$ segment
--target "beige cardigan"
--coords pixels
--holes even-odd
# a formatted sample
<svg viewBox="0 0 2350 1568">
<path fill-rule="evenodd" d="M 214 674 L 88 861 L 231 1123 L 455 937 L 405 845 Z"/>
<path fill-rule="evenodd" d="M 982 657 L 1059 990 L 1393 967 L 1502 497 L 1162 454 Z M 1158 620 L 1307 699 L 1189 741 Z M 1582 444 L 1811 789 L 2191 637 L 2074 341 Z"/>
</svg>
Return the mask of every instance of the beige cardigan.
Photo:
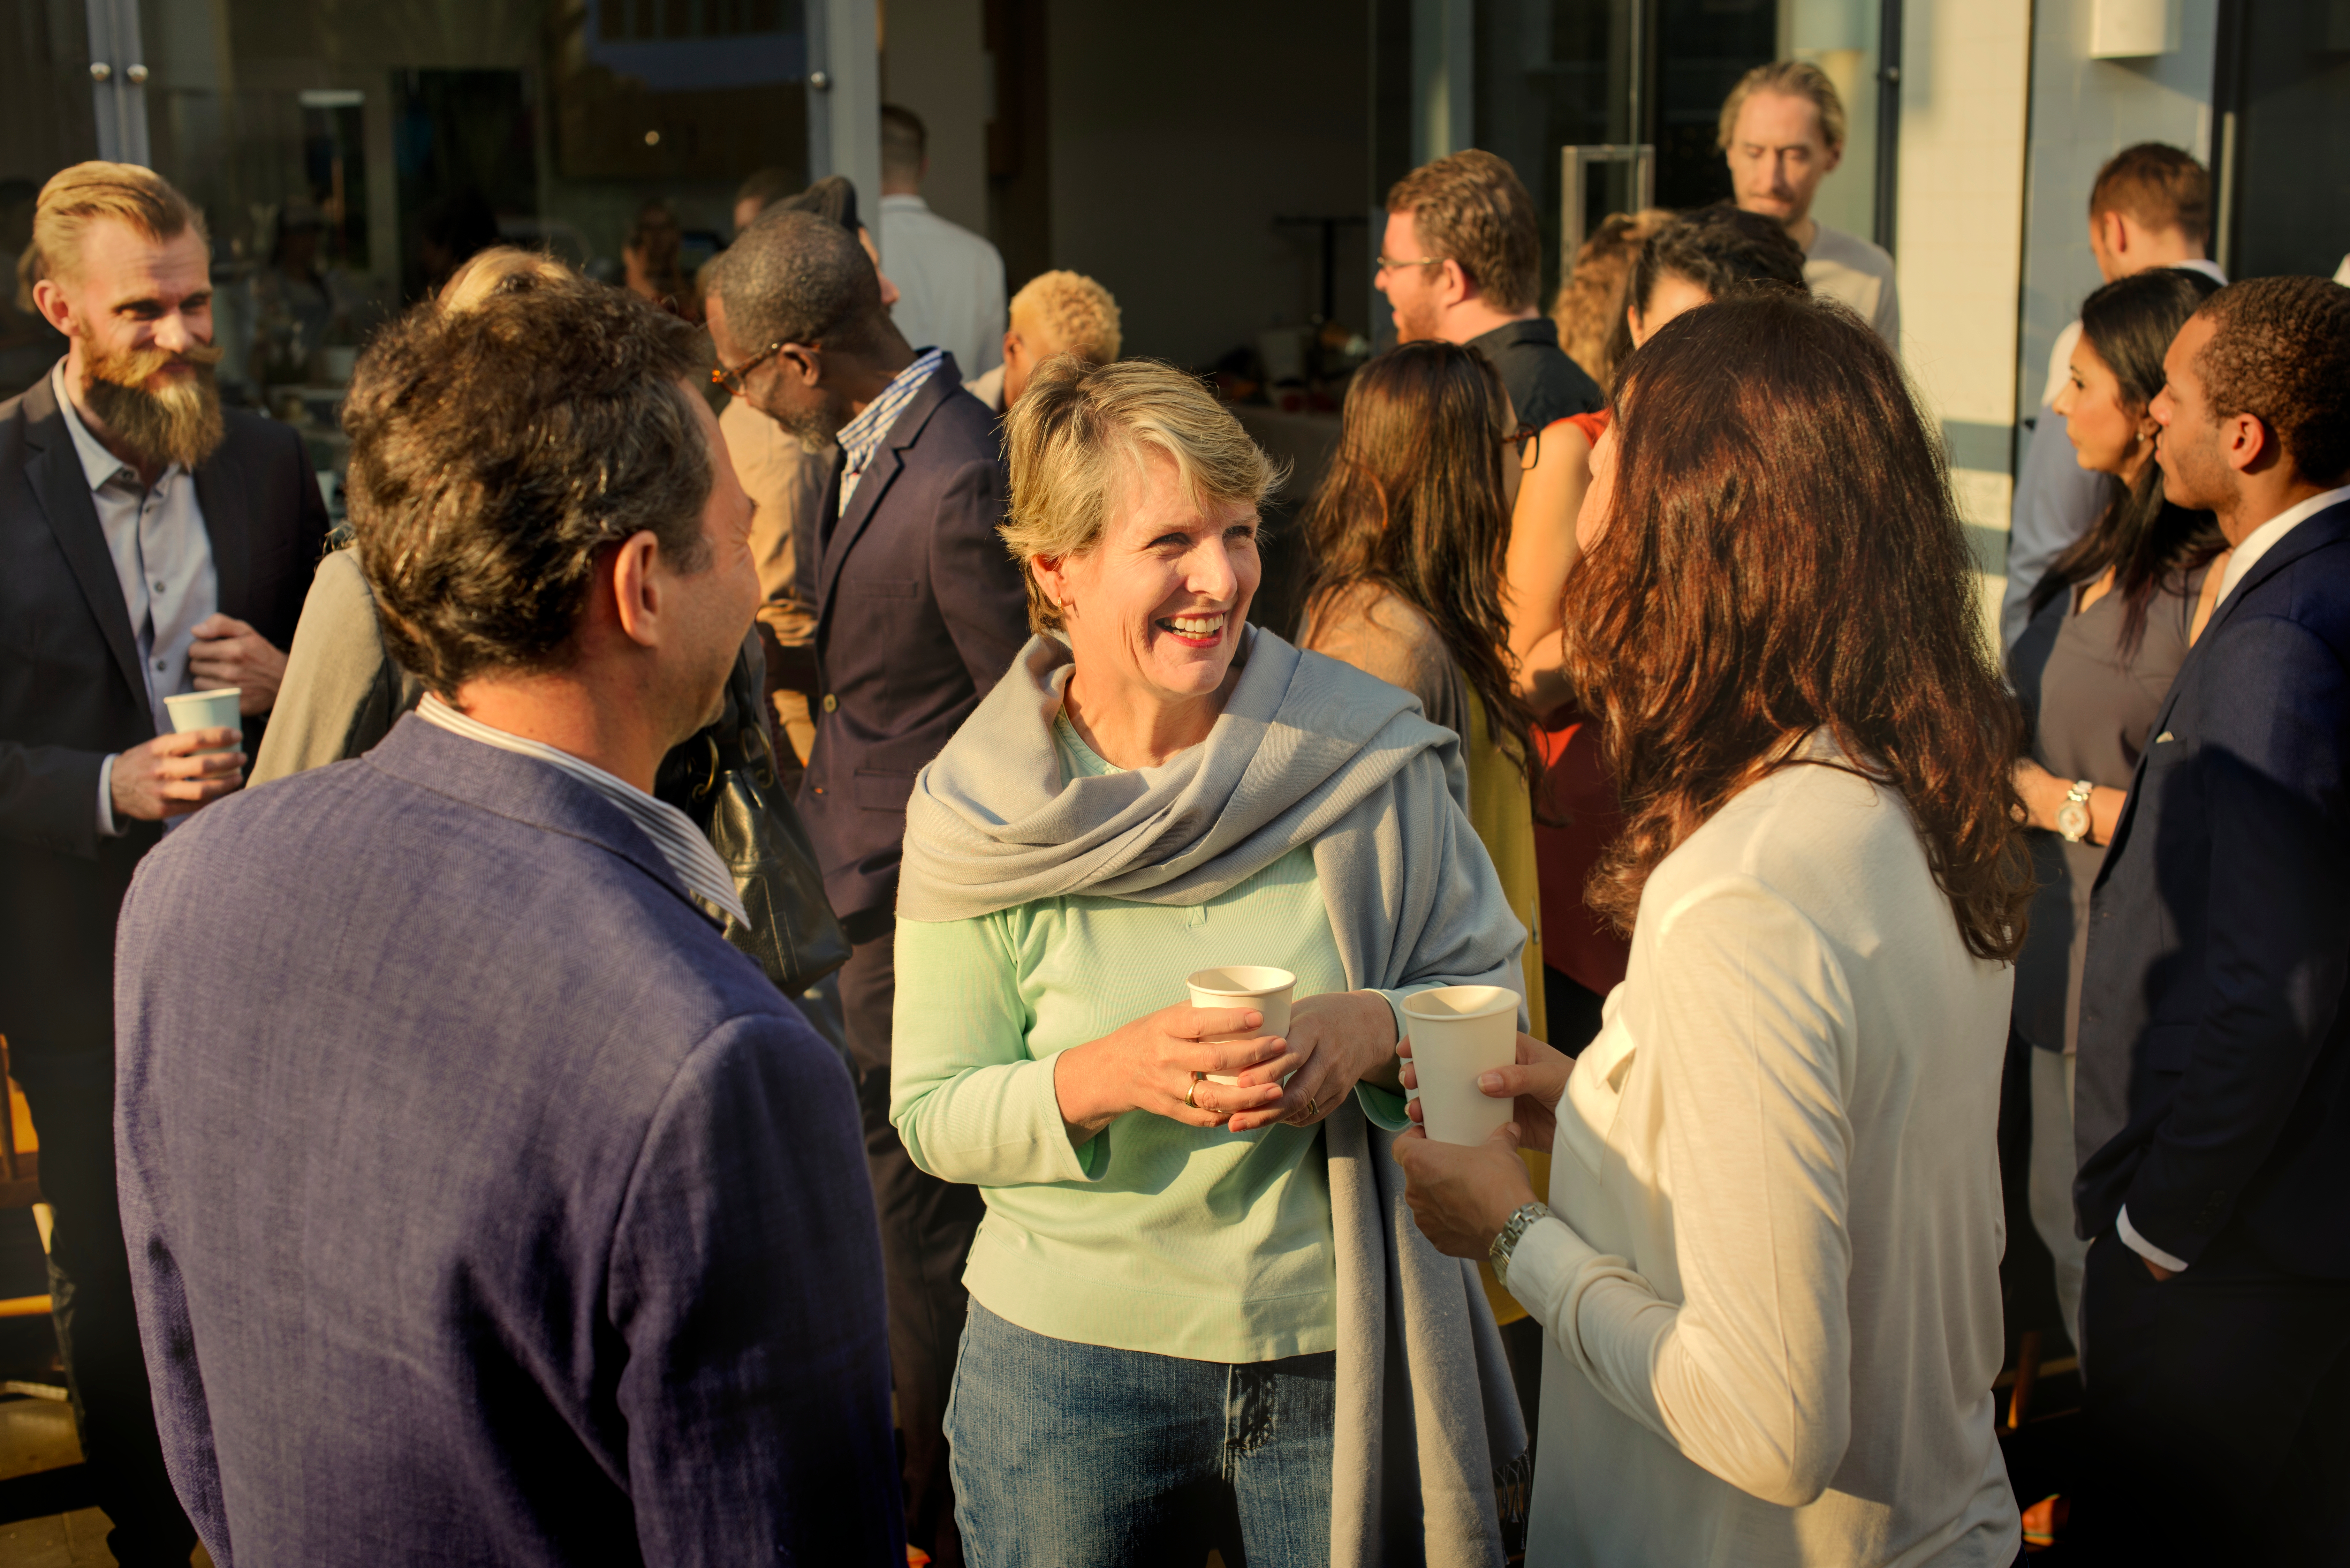
<svg viewBox="0 0 2350 1568">
<path fill-rule="evenodd" d="M 1998 1268 L 2005 1236 L 1994 1131 L 2013 971 L 1969 956 L 1900 797 L 1837 769 L 1796 765 L 1743 792 L 1664 861 L 1644 889 L 1627 980 L 1608 998 L 1604 1032 L 1577 1061 L 1562 1106 L 1548 1201 L 1561 1217 L 1530 1229 L 1510 1266 L 1510 1288 L 1549 1329 L 1529 1564 L 1701 1565 L 2008 1564 L 2019 1548 L 2019 1519 L 1994 1432 L 1992 1386 L 2003 1355 Z"/>
</svg>

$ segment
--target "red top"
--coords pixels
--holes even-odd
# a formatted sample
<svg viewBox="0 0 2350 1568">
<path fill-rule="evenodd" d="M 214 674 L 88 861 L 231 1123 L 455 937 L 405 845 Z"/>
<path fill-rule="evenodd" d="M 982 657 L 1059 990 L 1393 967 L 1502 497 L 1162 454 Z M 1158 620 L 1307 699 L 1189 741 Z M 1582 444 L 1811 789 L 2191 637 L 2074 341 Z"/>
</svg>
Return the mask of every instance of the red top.
<svg viewBox="0 0 2350 1568">
<path fill-rule="evenodd" d="M 1599 761 L 1596 730 L 1582 711 L 1570 707 L 1556 713 L 1534 735 L 1546 766 L 1535 831 L 1544 961 L 1601 996 L 1624 978 L 1629 948 L 1584 901 L 1583 887 L 1602 851 L 1622 828 L 1616 783 Z M 1594 443 L 1611 421 L 1609 410 L 1566 419 Z M 1567 821 L 1564 828 L 1543 826 L 1544 816 Z"/>
</svg>

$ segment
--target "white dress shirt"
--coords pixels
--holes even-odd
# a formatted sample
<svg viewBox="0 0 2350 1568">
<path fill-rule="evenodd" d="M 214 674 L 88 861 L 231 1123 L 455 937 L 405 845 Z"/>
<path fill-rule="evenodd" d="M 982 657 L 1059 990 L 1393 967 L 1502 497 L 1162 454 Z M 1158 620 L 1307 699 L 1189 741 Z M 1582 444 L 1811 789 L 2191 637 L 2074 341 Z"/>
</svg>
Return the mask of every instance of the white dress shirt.
<svg viewBox="0 0 2350 1568">
<path fill-rule="evenodd" d="M 1546 1328 L 1542 1416 L 1527 1560 L 1563 1568 L 1735 1563 L 1743 1568 L 2006 1568 L 2019 1548 L 2020 1521 L 1993 1426 L 2003 1334 L 1999 1273 L 2004 1212 L 1995 1132 L 2013 971 L 1968 953 L 1909 813 L 1897 794 L 1831 767 L 1795 765 L 1741 792 L 1659 864 L 1643 890 L 1627 977 L 1607 999 L 1603 1031 L 1575 1064 L 1558 1115 L 1548 1199 L 1556 1216 L 1529 1227 L 1508 1263 L 1507 1288 Z"/>
<path fill-rule="evenodd" d="M 899 299 L 891 308 L 892 318 L 913 348 L 939 347 L 952 354 L 965 379 L 999 365 L 1006 323 L 1007 297 L 1003 263 L 996 248 L 984 238 L 931 213 L 919 194 L 883 195 L 879 203 L 881 269 L 899 290 Z"/>
<path fill-rule="evenodd" d="M 581 783 L 620 809 L 650 839 L 688 890 L 747 927 L 750 923 L 733 880 L 715 849 L 682 812 L 613 774 L 556 747 L 495 728 L 460 711 L 428 691 L 416 711 L 418 718 L 452 734 L 547 763 Z"/>
<path fill-rule="evenodd" d="M 143 485 L 136 470 L 109 451 L 86 426 L 68 392 L 66 360 L 52 370 L 53 389 L 83 471 L 115 569 L 132 630 L 155 731 L 161 735 L 173 730 L 164 699 L 193 690 L 188 672 L 194 628 L 217 610 L 217 577 L 192 474 L 179 463 L 169 465 L 151 488 Z M 99 774 L 98 830 L 104 836 L 120 836 L 111 810 L 110 774 L 115 754 L 106 756 Z"/>
</svg>

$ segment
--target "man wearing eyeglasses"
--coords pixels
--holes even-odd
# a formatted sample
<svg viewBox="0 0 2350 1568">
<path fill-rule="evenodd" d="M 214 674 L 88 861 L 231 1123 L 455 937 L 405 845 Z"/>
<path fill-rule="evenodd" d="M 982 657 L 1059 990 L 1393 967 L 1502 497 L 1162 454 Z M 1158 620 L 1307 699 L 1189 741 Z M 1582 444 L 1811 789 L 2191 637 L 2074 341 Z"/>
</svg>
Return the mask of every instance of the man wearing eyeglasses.
<svg viewBox="0 0 2350 1568">
<path fill-rule="evenodd" d="M 1478 348 L 1498 369 L 1520 421 L 1538 431 L 1568 416 L 1597 410 L 1606 401 L 1596 383 L 1560 348 L 1556 327 L 1535 308 L 1541 250 L 1533 200 L 1511 165 L 1493 153 L 1473 149 L 1434 161 L 1405 176 L 1388 193 L 1386 228 L 1374 282 L 1388 298 L 1399 341 L 1435 338 Z"/>
<path fill-rule="evenodd" d="M 993 412 L 963 389 L 954 356 L 935 348 L 918 356 L 890 320 L 876 268 L 847 229 L 812 213 L 764 215 L 705 274 L 708 327 L 720 362 L 717 381 L 816 452 L 837 453 L 815 543 L 818 709 L 814 748 L 798 799 L 835 909 L 854 947 L 839 982 L 881 1232 L 898 1420 L 904 1440 L 908 1541 L 942 1565 L 962 1562 L 941 1425 L 967 1302 L 960 1276 L 983 1207 L 975 1189 L 948 1185 L 917 1170 L 888 1117 L 894 992 L 894 912 L 906 805 L 915 777 L 999 680 L 1028 637 L 1025 595 L 1016 566 L 996 534 L 1006 500 Z"/>
</svg>

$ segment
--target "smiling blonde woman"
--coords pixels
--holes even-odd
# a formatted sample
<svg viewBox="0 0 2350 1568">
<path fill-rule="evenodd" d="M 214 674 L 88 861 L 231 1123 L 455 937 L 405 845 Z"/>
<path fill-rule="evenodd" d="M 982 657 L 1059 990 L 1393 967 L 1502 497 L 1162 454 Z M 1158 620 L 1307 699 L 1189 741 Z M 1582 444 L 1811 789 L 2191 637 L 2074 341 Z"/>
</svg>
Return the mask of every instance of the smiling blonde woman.
<svg viewBox="0 0 2350 1568">
<path fill-rule="evenodd" d="M 1045 366 L 1010 414 L 1011 547 L 1025 567 L 1035 639 L 914 788 L 900 889 L 892 1121 L 923 1170 L 983 1189 L 988 1210 L 964 1275 L 972 1301 L 947 1420 L 962 1532 L 973 1564 L 1197 1563 L 1212 1542 L 1258 1563 L 1373 1563 L 1415 1534 L 1429 1563 L 1501 1563 L 1495 1473 L 1520 1459 L 1525 1438 L 1474 1270 L 1434 1253 L 1402 1218 L 1389 1141 L 1405 1124 L 1398 1075 L 1399 998 L 1433 984 L 1516 984 L 1523 933 L 1463 810 L 1460 743 L 1399 690 L 1245 623 L 1260 579 L 1258 509 L 1278 472 L 1198 381 L 1163 364 Z M 1260 1036 L 1261 1012 L 1191 1007 L 1186 976 L 1233 962 L 1283 967 L 1298 977 L 1287 1037 Z"/>
</svg>

